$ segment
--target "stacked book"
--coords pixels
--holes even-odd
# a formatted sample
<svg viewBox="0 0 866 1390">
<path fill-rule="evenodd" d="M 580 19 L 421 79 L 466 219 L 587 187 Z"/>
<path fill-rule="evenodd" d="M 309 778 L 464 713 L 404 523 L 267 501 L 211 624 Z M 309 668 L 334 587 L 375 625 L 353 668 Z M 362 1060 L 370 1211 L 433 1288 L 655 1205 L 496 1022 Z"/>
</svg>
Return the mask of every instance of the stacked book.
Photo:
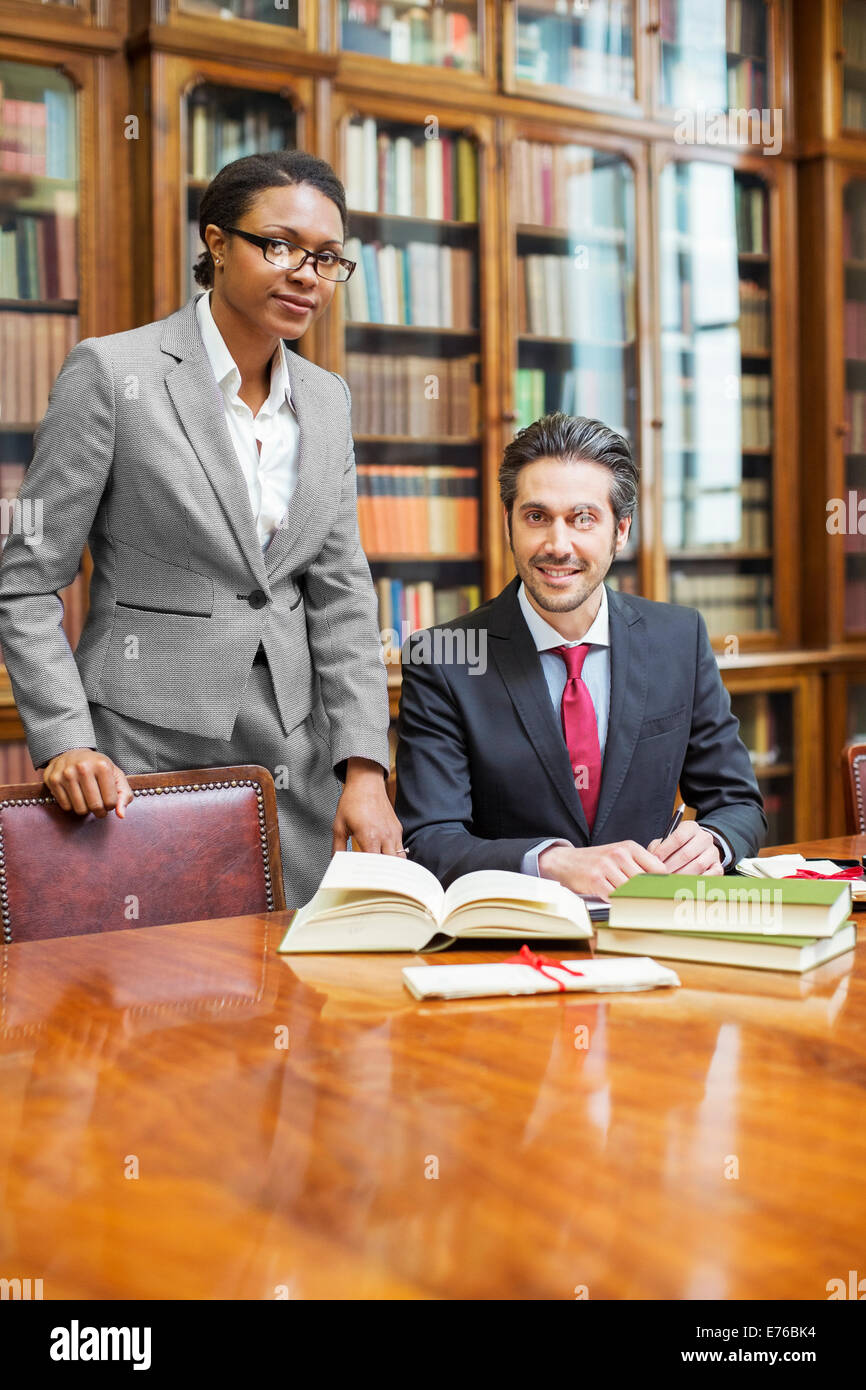
<svg viewBox="0 0 866 1390">
<path fill-rule="evenodd" d="M 424 219 L 469 222 L 478 221 L 479 197 L 476 146 L 468 137 L 439 132 L 431 123 L 422 129 L 407 127 L 404 133 L 379 128 L 375 119 L 369 117 L 348 125 L 346 132 L 346 194 L 349 207 L 360 212 L 373 212 Z"/>
<path fill-rule="evenodd" d="M 357 509 L 362 545 L 369 556 L 386 553 L 447 555 L 455 553 L 470 554 L 478 550 L 479 504 L 479 480 L 477 470 L 472 467 L 408 465 L 357 465 Z"/>
<path fill-rule="evenodd" d="M 78 316 L 63 313 L 19 312 L 0 312 L 0 361 L 3 379 L 2 419 L 4 424 L 18 424 L 32 429 L 47 408 L 50 389 L 67 355 L 79 338 Z"/>
<path fill-rule="evenodd" d="M 852 903 L 851 882 L 804 879 L 757 880 L 748 876 L 640 875 L 633 877 L 611 893 L 609 925 L 598 925 L 597 949 L 607 952 L 741 966 L 801 973 L 854 948 L 857 928 L 850 918 Z"/>
</svg>

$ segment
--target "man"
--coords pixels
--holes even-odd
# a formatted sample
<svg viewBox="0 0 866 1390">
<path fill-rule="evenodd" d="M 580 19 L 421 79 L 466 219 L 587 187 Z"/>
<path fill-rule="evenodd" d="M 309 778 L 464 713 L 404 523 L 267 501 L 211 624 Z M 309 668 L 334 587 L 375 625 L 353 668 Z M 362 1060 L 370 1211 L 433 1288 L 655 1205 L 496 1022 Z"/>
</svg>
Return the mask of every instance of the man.
<svg viewBox="0 0 866 1390">
<path fill-rule="evenodd" d="M 618 593 L 603 583 L 614 557 L 626 545 L 636 504 L 638 474 L 626 439 L 598 421 L 555 413 L 523 429 L 505 450 L 499 477 L 505 524 L 518 576 L 496 598 L 458 621 L 456 628 L 477 629 L 463 645 L 487 661 L 437 661 L 436 631 L 413 635 L 404 650 L 397 769 L 397 811 L 411 857 L 433 871 L 445 885 L 473 869 L 509 869 L 556 879 L 575 891 L 604 897 L 636 873 L 720 873 L 759 850 L 767 830 L 760 793 L 699 612 Z M 696 815 L 663 841 L 678 787 Z"/>
</svg>

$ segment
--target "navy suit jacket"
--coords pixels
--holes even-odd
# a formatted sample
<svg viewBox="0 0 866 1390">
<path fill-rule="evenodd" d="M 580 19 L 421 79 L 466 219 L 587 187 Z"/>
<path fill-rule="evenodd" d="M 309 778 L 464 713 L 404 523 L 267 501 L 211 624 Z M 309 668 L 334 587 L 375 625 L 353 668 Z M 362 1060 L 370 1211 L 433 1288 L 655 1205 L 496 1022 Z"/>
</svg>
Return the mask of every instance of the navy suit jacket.
<svg viewBox="0 0 866 1390">
<path fill-rule="evenodd" d="M 404 648 L 397 759 L 397 811 L 411 858 L 431 870 L 445 886 L 464 873 L 482 869 L 520 870 L 524 853 L 547 838 L 562 838 L 577 847 L 633 840 L 645 845 L 665 832 L 678 790 L 704 826 L 718 831 L 731 846 L 735 859 L 756 854 L 768 832 L 761 796 L 700 614 L 694 609 L 649 601 L 608 589 L 611 671 L 610 709 L 599 802 L 592 834 L 588 830 L 560 723 L 552 704 L 538 653 L 517 601 L 520 579 L 515 579 L 493 600 L 452 624 L 437 653 L 436 629 L 411 636 Z M 472 670 L 486 650 L 486 670 Z M 465 645 L 467 660 L 451 660 Z"/>
</svg>

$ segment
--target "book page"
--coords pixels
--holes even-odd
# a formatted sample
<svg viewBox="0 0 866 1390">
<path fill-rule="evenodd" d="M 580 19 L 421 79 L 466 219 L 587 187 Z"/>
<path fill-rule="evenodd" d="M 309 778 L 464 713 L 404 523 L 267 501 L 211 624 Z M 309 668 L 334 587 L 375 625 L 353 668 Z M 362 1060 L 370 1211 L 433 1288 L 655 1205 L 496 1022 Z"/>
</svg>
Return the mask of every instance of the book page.
<svg viewBox="0 0 866 1390">
<path fill-rule="evenodd" d="M 332 858 L 319 887 L 319 891 L 386 893 L 399 895 L 422 905 L 438 924 L 442 919 L 444 892 L 436 877 L 423 867 L 400 857 L 357 852 L 339 851 Z"/>
<path fill-rule="evenodd" d="M 511 871 L 483 870 L 467 874 L 452 883 L 444 896 L 442 921 L 446 921 L 450 914 L 470 904 L 494 904 L 504 902 L 542 912 L 548 911 L 577 923 L 586 922 L 586 913 L 581 899 L 557 882 Z"/>
</svg>

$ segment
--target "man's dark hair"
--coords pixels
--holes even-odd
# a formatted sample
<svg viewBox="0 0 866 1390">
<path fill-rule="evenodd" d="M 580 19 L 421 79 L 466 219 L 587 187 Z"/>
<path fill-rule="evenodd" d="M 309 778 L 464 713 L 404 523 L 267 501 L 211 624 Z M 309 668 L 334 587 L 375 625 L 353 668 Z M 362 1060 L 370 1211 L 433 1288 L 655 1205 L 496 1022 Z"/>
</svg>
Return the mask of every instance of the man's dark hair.
<svg viewBox="0 0 866 1390">
<path fill-rule="evenodd" d="M 598 420 L 556 412 L 541 418 L 518 432 L 505 449 L 499 471 L 500 497 L 507 510 L 510 536 L 513 506 L 517 491 L 519 473 L 524 466 L 538 459 L 550 457 L 569 462 L 591 462 L 603 465 L 611 471 L 610 500 L 616 523 L 626 517 L 632 517 L 636 508 L 639 471 L 626 438 Z"/>
<path fill-rule="evenodd" d="M 199 211 L 199 232 L 203 242 L 206 226 L 213 224 L 222 228 L 236 225 L 249 209 L 258 194 L 268 188 L 280 185 L 307 184 L 318 189 L 335 204 L 341 216 L 344 239 L 348 228 L 348 218 L 344 186 L 327 162 L 304 151 L 284 150 L 246 156 L 230 162 L 216 174 L 203 193 Z M 208 248 L 199 257 L 193 269 L 194 278 L 199 285 L 209 289 L 214 284 L 214 262 Z"/>
</svg>

